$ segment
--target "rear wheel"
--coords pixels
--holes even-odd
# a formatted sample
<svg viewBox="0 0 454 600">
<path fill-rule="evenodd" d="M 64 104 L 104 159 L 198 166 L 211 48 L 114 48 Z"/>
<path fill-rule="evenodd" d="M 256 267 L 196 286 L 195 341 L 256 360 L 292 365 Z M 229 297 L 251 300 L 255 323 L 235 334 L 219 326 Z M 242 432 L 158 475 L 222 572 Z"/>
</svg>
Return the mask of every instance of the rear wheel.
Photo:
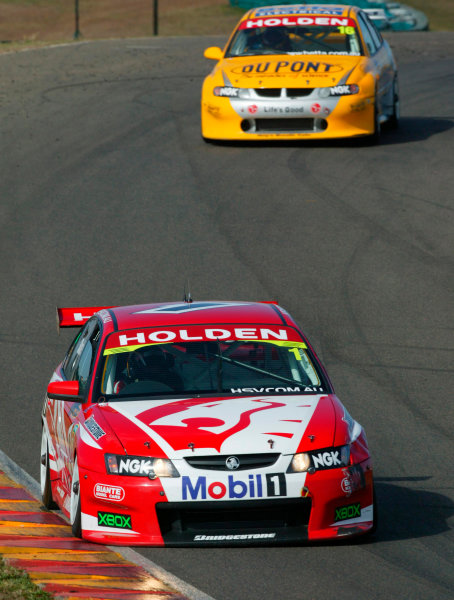
<svg viewBox="0 0 454 600">
<path fill-rule="evenodd" d="M 42 432 L 41 449 L 40 481 L 42 501 L 45 508 L 49 510 L 59 508 L 53 499 L 50 476 L 49 455 L 47 435 L 43 426 Z"/>
<path fill-rule="evenodd" d="M 70 523 L 72 528 L 72 532 L 75 537 L 82 538 L 81 517 L 80 486 L 79 479 L 79 475 L 77 455 L 74 462 L 73 474 L 71 484 L 70 509 Z"/>
</svg>

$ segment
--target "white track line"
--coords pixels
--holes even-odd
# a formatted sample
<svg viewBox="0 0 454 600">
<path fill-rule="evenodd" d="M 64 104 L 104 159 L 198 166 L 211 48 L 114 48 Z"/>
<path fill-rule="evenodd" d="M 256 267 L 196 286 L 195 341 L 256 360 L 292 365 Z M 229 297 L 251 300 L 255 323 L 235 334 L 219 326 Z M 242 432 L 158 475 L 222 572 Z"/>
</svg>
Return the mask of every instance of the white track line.
<svg viewBox="0 0 454 600">
<path fill-rule="evenodd" d="M 184 595 L 190 600 L 213 600 L 215 599 L 192 586 L 143 556 L 129 547 L 108 547 L 111 551 L 116 552 L 123 556 L 126 560 L 133 562 L 155 577 L 172 587 Z M 34 479 L 2 451 L 0 449 L 0 468 L 11 478 L 23 486 L 32 496 L 41 501 L 41 492 L 39 483 Z M 64 515 L 59 511 L 53 511 L 58 512 L 64 519 Z"/>
</svg>

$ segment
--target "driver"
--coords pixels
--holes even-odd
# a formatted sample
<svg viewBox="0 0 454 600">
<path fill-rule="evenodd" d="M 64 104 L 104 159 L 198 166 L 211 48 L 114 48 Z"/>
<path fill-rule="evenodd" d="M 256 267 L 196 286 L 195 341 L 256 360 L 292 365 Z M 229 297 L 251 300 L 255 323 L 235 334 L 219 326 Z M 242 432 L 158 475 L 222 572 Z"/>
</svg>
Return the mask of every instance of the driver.
<svg viewBox="0 0 454 600">
<path fill-rule="evenodd" d="M 155 346 L 151 347 L 148 346 L 137 350 L 129 354 L 126 365 L 126 371 L 127 381 L 122 380 L 118 381 L 114 384 L 114 393 L 118 393 L 129 383 L 141 381 L 156 381 L 162 383 L 167 386 L 176 391 L 181 391 L 184 387 L 181 379 L 177 372 L 173 369 L 175 360 L 172 355 Z"/>
<path fill-rule="evenodd" d="M 285 27 L 275 26 L 277 27 L 268 27 L 263 34 L 263 46 L 274 50 L 286 52 L 291 50 L 291 44 L 287 28 Z"/>
</svg>

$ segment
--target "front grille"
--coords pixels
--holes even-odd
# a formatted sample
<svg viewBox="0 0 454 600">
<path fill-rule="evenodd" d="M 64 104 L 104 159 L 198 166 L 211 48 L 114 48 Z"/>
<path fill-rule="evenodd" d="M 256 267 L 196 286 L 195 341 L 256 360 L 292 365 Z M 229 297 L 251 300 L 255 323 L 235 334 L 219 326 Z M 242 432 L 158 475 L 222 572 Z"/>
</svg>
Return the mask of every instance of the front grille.
<svg viewBox="0 0 454 600">
<path fill-rule="evenodd" d="M 287 88 L 287 96 L 291 98 L 301 97 L 305 97 L 309 95 L 313 92 L 314 88 Z"/>
<path fill-rule="evenodd" d="M 166 543 L 181 544 L 192 542 L 196 535 L 209 535 L 213 536 L 230 534 L 273 533 L 272 541 L 293 541 L 307 539 L 307 529 L 311 508 L 311 498 L 297 498 L 295 499 L 265 500 L 202 502 L 156 503 L 156 511 L 161 532 Z"/>
<path fill-rule="evenodd" d="M 309 96 L 313 92 L 314 88 L 287 88 L 285 91 L 285 88 L 254 88 L 254 91 L 257 96 L 265 98 L 280 98 L 283 94 L 290 98 L 297 98 Z"/>
<path fill-rule="evenodd" d="M 272 453 L 268 454 L 241 454 L 233 455 L 239 460 L 240 466 L 236 470 L 247 470 L 267 467 L 273 465 L 277 460 L 280 455 L 277 453 Z M 208 456 L 186 457 L 185 460 L 191 467 L 198 469 L 225 471 L 232 471 L 226 467 L 226 461 L 231 455 L 218 455 L 216 456 Z"/>
<path fill-rule="evenodd" d="M 267 97 L 265 98 L 274 97 L 280 97 L 281 95 L 281 88 L 268 88 L 270 89 L 264 88 L 257 88 L 254 90 L 258 97 Z"/>
</svg>

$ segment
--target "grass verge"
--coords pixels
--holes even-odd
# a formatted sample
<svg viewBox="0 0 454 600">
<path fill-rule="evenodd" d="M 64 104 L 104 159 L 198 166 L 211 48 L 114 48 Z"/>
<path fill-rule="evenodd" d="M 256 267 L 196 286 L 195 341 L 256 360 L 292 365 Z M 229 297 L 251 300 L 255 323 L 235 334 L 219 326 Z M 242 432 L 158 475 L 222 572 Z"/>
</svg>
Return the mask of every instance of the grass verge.
<svg viewBox="0 0 454 600">
<path fill-rule="evenodd" d="M 0 555 L 0 600 L 51 600 L 52 596 L 33 583 L 29 576 L 25 572 L 10 566 Z"/>
</svg>

